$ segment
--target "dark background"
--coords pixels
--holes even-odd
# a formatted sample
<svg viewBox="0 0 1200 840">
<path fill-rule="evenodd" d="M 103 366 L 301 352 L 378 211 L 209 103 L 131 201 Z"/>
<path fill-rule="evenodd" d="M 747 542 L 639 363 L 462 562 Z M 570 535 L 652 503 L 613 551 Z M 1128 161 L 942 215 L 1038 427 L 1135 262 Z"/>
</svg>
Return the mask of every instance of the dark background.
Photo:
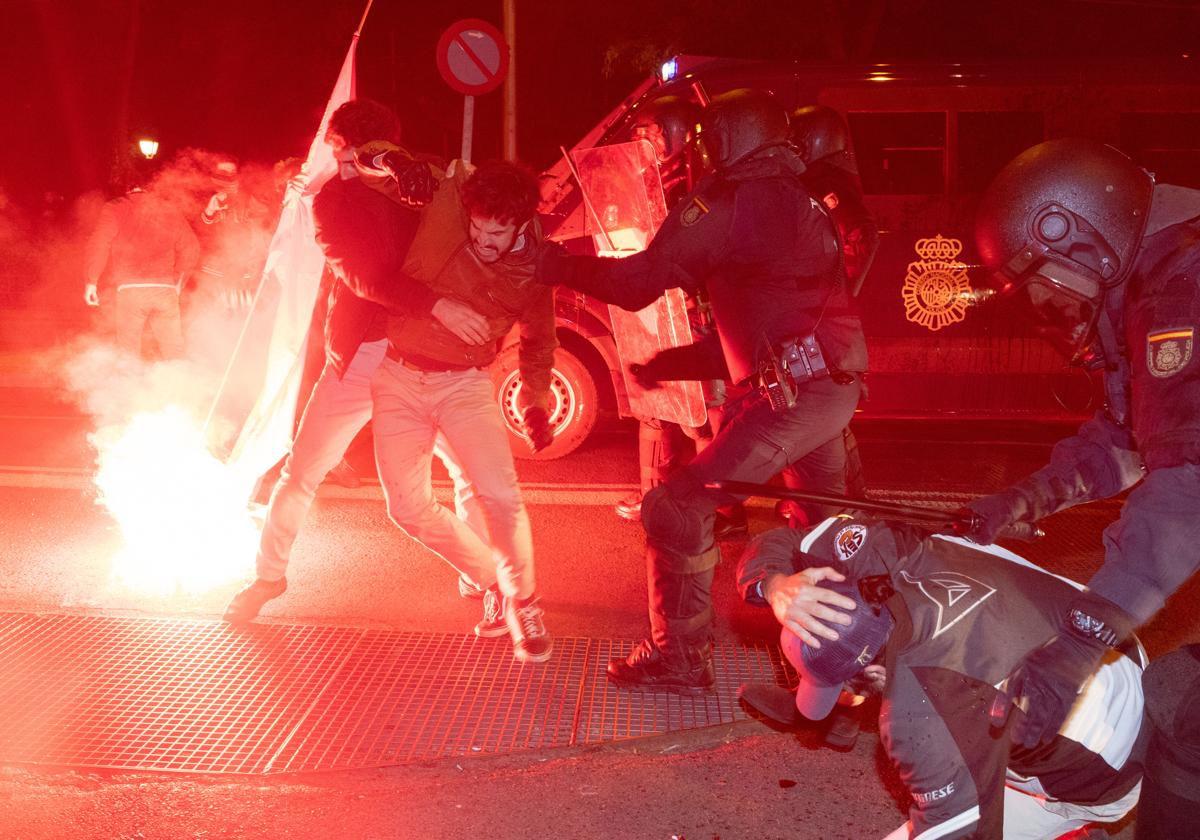
<svg viewBox="0 0 1200 840">
<path fill-rule="evenodd" d="M 162 157 L 190 145 L 265 163 L 305 153 L 366 0 L 0 0 L 0 65 L 5 129 L 0 132 L 0 190 L 27 207 L 41 201 L 46 190 L 69 196 L 107 183 L 115 154 L 138 134 L 151 133 L 162 142 Z M 713 0 L 517 0 L 518 154 L 540 169 L 553 161 L 559 144 L 572 144 L 665 57 L 674 53 L 865 62 L 1012 57 L 1162 56 L 1192 53 L 1200 31 L 1200 3 L 1189 0 L 764 0 L 743 3 Z M 359 93 L 394 105 L 404 119 L 407 144 L 423 151 L 455 157 L 460 142 L 462 99 L 445 85 L 435 69 L 434 50 L 439 33 L 460 17 L 479 17 L 502 25 L 501 0 L 375 1 L 359 42 Z M 501 92 L 477 98 L 475 159 L 497 156 L 500 150 Z"/>
</svg>

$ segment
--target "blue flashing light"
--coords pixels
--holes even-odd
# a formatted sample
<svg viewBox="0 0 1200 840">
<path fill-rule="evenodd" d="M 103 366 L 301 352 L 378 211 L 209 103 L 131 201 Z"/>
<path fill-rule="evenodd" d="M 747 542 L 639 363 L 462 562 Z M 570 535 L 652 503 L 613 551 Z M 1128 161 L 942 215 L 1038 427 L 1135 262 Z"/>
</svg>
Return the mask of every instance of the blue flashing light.
<svg viewBox="0 0 1200 840">
<path fill-rule="evenodd" d="M 659 74 L 662 82 L 665 83 L 672 81 L 676 76 L 678 71 L 678 62 L 677 58 L 673 57 L 666 61 L 661 65 Z"/>
</svg>

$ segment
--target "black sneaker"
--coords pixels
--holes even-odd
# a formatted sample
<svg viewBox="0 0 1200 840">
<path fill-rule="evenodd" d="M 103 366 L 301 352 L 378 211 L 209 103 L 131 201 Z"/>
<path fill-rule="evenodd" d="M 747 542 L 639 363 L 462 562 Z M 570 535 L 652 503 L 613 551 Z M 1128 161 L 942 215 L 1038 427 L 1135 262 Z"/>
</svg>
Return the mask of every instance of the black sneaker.
<svg viewBox="0 0 1200 840">
<path fill-rule="evenodd" d="M 517 659 L 523 662 L 544 662 L 550 658 L 553 645 L 544 625 L 544 613 L 535 595 L 521 601 L 515 599 L 505 599 L 504 615 L 513 640 L 514 654 Z"/>
<path fill-rule="evenodd" d="M 642 640 L 627 658 L 610 660 L 606 669 L 609 680 L 619 687 L 632 688 L 657 689 L 683 695 L 701 695 L 711 692 L 715 686 L 715 676 L 711 656 L 711 647 L 707 645 L 689 650 L 680 655 L 670 659 L 662 654 L 650 640 Z"/>
<path fill-rule="evenodd" d="M 642 493 L 639 491 L 622 500 L 617 503 L 615 507 L 615 512 L 622 518 L 631 521 L 640 521 L 640 514 L 643 498 Z"/>
<path fill-rule="evenodd" d="M 742 703 L 759 714 L 779 724 L 790 727 L 798 726 L 802 721 L 802 717 L 796 709 L 794 692 L 780 685 L 764 683 L 746 683 L 739 687 L 737 696 Z"/>
<path fill-rule="evenodd" d="M 485 590 L 464 576 L 460 574 L 457 581 L 458 592 L 460 596 L 465 599 L 483 599 Z"/>
<path fill-rule="evenodd" d="M 493 638 L 506 635 L 509 631 L 505 616 L 505 600 L 495 585 L 483 591 L 483 617 L 474 629 L 474 634 L 482 638 Z"/>
<path fill-rule="evenodd" d="M 836 705 L 832 713 L 830 722 L 824 736 L 824 740 L 827 746 L 838 751 L 850 751 L 856 745 L 861 725 L 861 714 L 860 707 Z"/>
<path fill-rule="evenodd" d="M 283 594 L 287 588 L 286 577 L 275 581 L 257 580 L 237 593 L 226 608 L 223 618 L 226 622 L 237 624 L 248 623 L 256 617 L 266 602 Z"/>
</svg>

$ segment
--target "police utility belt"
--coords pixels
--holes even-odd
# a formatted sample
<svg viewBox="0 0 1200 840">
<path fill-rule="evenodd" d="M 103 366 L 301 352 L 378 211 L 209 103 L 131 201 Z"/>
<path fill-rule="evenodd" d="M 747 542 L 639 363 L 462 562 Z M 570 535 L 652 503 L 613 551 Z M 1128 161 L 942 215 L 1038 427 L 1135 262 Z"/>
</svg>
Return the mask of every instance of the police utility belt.
<svg viewBox="0 0 1200 840">
<path fill-rule="evenodd" d="M 784 411 L 795 406 L 799 386 L 808 381 L 828 376 L 840 384 L 848 384 L 854 380 L 851 374 L 829 367 L 815 334 L 811 333 L 803 336 L 785 341 L 779 351 L 770 355 L 761 365 L 759 371 L 759 389 L 767 398 L 773 411 Z"/>
</svg>

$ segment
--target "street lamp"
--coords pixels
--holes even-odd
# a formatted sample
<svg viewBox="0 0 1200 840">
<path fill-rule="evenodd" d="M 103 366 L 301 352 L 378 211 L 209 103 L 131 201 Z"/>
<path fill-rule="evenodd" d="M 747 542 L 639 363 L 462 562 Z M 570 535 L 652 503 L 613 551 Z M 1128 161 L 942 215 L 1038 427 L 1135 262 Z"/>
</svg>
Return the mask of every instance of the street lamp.
<svg viewBox="0 0 1200 840">
<path fill-rule="evenodd" d="M 159 147 L 159 142 L 155 140 L 147 138 L 137 140 L 137 145 L 142 155 L 147 159 L 153 159 L 157 154 Z"/>
</svg>

